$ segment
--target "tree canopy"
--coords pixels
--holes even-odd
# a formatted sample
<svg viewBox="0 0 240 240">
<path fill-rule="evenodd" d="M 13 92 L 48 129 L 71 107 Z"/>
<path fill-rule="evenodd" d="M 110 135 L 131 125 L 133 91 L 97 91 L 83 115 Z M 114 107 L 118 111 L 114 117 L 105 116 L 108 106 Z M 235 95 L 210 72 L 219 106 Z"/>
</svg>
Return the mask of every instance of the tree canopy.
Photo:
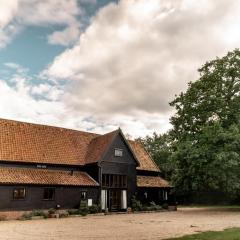
<svg viewBox="0 0 240 240">
<path fill-rule="evenodd" d="M 235 192 L 240 190 L 240 126 L 239 122 L 240 110 L 240 51 L 237 49 L 225 56 L 206 63 L 203 67 L 199 69 L 200 77 L 197 81 L 189 83 L 186 93 L 182 93 L 173 100 L 170 105 L 176 108 L 176 114 L 170 119 L 173 126 L 171 134 L 173 140 L 171 161 L 175 163 L 176 168 L 172 176 L 172 180 L 185 191 L 210 190 L 221 190 L 227 192 Z"/>
<path fill-rule="evenodd" d="M 176 189 L 187 194 L 194 191 L 205 191 L 220 190 L 227 193 L 240 194 L 240 123 L 239 119 L 240 115 L 240 52 L 238 48 L 224 56 L 205 63 L 199 70 L 200 76 L 198 80 L 189 83 L 186 93 L 180 93 L 170 104 L 175 110 L 175 115 L 171 117 L 170 121 L 173 127 L 168 134 L 160 137 L 161 141 L 156 135 L 144 139 L 148 149 L 155 160 L 161 166 L 162 163 L 168 166 L 172 166 L 171 179 Z M 168 145 L 163 148 L 165 139 L 168 139 Z M 168 153 L 164 156 L 165 151 Z"/>
</svg>

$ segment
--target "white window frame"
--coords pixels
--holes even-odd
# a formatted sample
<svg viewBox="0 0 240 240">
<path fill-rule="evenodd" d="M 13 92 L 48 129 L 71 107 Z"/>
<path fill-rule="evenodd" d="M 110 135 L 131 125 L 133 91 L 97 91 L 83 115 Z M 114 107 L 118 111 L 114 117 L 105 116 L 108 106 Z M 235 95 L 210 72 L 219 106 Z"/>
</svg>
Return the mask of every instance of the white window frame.
<svg viewBox="0 0 240 240">
<path fill-rule="evenodd" d="M 117 157 L 122 157 L 123 155 L 123 149 L 117 148 L 115 148 L 114 151 L 114 156 Z"/>
</svg>

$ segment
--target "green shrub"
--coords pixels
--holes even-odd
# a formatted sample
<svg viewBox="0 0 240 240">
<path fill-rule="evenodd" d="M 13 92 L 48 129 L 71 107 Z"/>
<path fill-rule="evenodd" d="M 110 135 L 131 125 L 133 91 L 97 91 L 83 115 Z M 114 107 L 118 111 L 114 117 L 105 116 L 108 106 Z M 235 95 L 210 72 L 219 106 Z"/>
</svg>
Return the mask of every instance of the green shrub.
<svg viewBox="0 0 240 240">
<path fill-rule="evenodd" d="M 79 209 L 79 214 L 82 216 L 86 216 L 88 214 L 88 210 L 84 209 L 80 210 Z"/>
<path fill-rule="evenodd" d="M 33 210 L 32 212 L 32 216 L 44 216 L 42 217 L 47 218 L 47 213 L 42 210 Z"/>
<path fill-rule="evenodd" d="M 135 211 L 142 211 L 143 210 L 143 206 L 139 200 L 137 200 L 135 196 L 133 196 L 132 201 L 132 210 Z"/>
<path fill-rule="evenodd" d="M 166 203 L 165 202 L 162 206 L 163 209 L 168 209 L 168 204 Z"/>
<path fill-rule="evenodd" d="M 155 211 L 160 210 L 163 208 L 161 206 L 157 205 L 155 206 L 148 206 L 146 207 L 146 211 Z"/>
<path fill-rule="evenodd" d="M 95 213 L 99 213 L 101 210 L 100 206 L 95 204 L 94 204 L 88 208 L 90 214 L 91 212 L 92 214 Z"/>
<path fill-rule="evenodd" d="M 69 209 L 68 212 L 69 215 L 79 215 L 80 214 L 78 209 Z"/>
<path fill-rule="evenodd" d="M 150 202 L 149 210 L 152 211 L 160 210 L 163 208 L 161 206 L 156 204 L 156 203 L 152 201 L 153 202 Z"/>
<path fill-rule="evenodd" d="M 69 213 L 67 212 L 63 212 L 59 214 L 59 218 L 67 218 L 69 215 Z"/>
<path fill-rule="evenodd" d="M 89 212 L 89 209 L 87 205 L 87 201 L 81 201 L 80 204 L 79 210 L 79 214 L 82 216 L 86 216 Z"/>
<path fill-rule="evenodd" d="M 79 209 L 84 209 L 88 207 L 87 205 L 87 201 L 85 200 L 81 200 L 80 202 Z"/>
<path fill-rule="evenodd" d="M 32 213 L 23 213 L 21 217 L 18 219 L 23 220 L 31 220 L 32 216 Z"/>
<path fill-rule="evenodd" d="M 156 204 L 153 200 L 151 203 L 150 201 L 150 206 L 153 207 L 157 206 L 156 205 Z"/>
<path fill-rule="evenodd" d="M 158 205 L 154 202 L 153 201 L 148 204 L 142 205 L 141 202 L 134 197 L 132 200 L 132 207 L 133 211 L 155 211 L 160 210 L 163 208 L 159 205 Z"/>
<path fill-rule="evenodd" d="M 156 205 L 155 210 L 162 210 L 162 206 L 158 205 Z"/>
<path fill-rule="evenodd" d="M 142 211 L 148 211 L 149 210 L 149 206 L 145 205 L 142 206 Z"/>
<path fill-rule="evenodd" d="M 55 214 L 56 213 L 56 209 L 52 208 L 51 207 L 48 211 L 49 214 Z"/>
</svg>

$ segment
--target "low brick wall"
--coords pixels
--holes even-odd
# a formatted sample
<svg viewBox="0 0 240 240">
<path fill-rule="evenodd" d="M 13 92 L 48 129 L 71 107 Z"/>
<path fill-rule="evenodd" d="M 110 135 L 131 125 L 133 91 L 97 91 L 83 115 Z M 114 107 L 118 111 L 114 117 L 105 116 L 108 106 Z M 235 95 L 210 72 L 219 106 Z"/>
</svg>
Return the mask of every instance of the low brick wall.
<svg viewBox="0 0 240 240">
<path fill-rule="evenodd" d="M 0 214 L 0 219 L 3 220 L 14 220 L 18 219 L 25 213 L 29 213 L 32 211 L 1 211 Z"/>
<path fill-rule="evenodd" d="M 0 220 L 16 220 L 20 218 L 24 213 L 30 213 L 33 211 L 0 211 Z M 57 210 L 58 213 L 65 212 L 69 209 L 63 209 L 61 210 Z M 44 209 L 46 210 L 41 210 L 47 213 L 49 209 Z"/>
<path fill-rule="evenodd" d="M 0 211 L 0 221 L 3 220 L 17 220 L 25 213 L 30 213 L 33 211 Z M 94 214 L 88 214 L 88 216 L 97 216 L 104 215 L 104 213 L 98 213 Z M 69 210 L 70 209 L 60 209 L 62 210 L 57 210 L 57 213 L 63 213 Z M 48 213 L 48 209 L 44 210 L 43 211 L 47 213 Z M 69 215 L 69 217 L 74 217 L 74 215 Z M 81 215 L 75 215 L 79 217 Z"/>
</svg>

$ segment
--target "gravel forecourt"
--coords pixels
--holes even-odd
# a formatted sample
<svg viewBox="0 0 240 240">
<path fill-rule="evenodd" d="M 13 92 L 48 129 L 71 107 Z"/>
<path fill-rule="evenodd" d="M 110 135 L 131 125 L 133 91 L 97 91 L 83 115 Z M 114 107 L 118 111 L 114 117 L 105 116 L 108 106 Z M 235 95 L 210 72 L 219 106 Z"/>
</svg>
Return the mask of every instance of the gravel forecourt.
<svg viewBox="0 0 240 240">
<path fill-rule="evenodd" d="M 162 239 L 211 230 L 222 230 L 226 228 L 236 227 L 240 227 L 240 211 L 233 211 L 225 209 L 191 208 L 181 208 L 176 212 L 141 213 L 133 214 L 116 214 L 104 216 L 73 217 L 64 219 L 30 220 L 32 221 L 4 221 L 0 222 L 0 240 L 75 240 L 86 239 L 123 240 L 134 239 L 138 240 L 153 239 Z"/>
</svg>

